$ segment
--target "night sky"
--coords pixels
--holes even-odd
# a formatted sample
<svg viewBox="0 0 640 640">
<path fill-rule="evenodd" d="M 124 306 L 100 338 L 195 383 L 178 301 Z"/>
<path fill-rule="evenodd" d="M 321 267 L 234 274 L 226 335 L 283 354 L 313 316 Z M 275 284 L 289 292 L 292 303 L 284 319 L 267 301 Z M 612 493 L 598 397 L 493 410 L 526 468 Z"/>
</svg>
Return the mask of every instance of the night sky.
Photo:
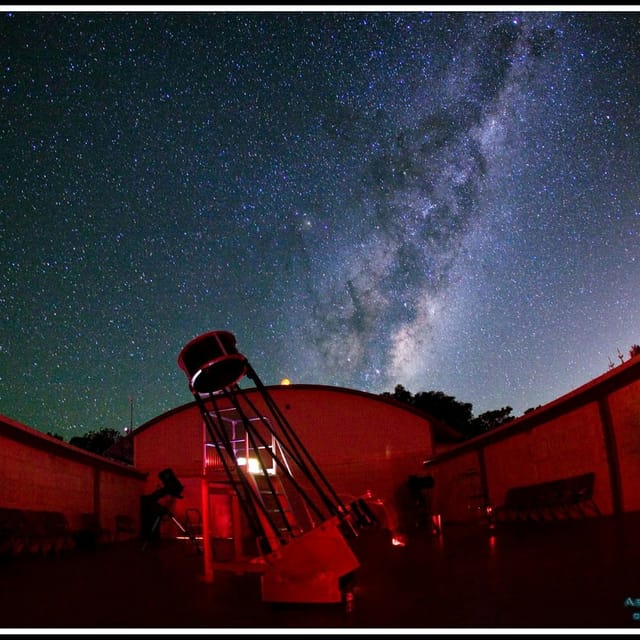
<svg viewBox="0 0 640 640">
<path fill-rule="evenodd" d="M 263 11 L 28 11 L 19 9 L 1 16 L 0 221 L 0 413 L 35 428 L 69 437 L 105 427 L 120 429 L 138 425 L 193 398 L 176 358 L 184 345 L 196 335 L 221 328 L 232 332 L 264 384 L 276 384 L 285 376 L 297 383 L 337 385 L 378 393 L 403 385 L 413 393 L 437 389 L 473 405 L 474 414 L 511 405 L 514 415 L 554 399 L 601 374 L 640 341 L 640 13 L 631 12 L 307 10 Z"/>
</svg>

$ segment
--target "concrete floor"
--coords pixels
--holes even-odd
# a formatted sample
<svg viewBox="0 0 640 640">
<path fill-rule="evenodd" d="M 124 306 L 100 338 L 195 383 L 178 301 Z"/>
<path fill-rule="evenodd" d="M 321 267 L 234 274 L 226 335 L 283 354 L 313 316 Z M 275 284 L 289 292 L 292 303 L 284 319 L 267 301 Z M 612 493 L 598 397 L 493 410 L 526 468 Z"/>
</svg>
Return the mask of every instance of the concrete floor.
<svg viewBox="0 0 640 640">
<path fill-rule="evenodd" d="M 439 537 L 419 531 L 409 537 L 406 547 L 393 547 L 385 531 L 365 531 L 352 543 L 361 564 L 355 575 L 354 609 L 349 613 L 342 604 L 275 604 L 262 602 L 258 575 L 217 572 L 212 583 L 202 581 L 202 562 L 191 543 L 165 540 L 143 551 L 138 541 L 115 543 L 92 550 L 74 549 L 59 557 L 10 559 L 0 563 L 0 626 L 4 629 L 168 629 L 199 630 L 262 629 L 269 633 L 279 629 L 359 630 L 392 629 L 407 633 L 437 629 L 483 630 L 492 629 L 612 629 L 640 631 L 640 589 L 640 513 L 619 518 L 600 518 L 569 522 L 503 526 L 493 533 L 484 526 L 445 525 Z"/>
</svg>

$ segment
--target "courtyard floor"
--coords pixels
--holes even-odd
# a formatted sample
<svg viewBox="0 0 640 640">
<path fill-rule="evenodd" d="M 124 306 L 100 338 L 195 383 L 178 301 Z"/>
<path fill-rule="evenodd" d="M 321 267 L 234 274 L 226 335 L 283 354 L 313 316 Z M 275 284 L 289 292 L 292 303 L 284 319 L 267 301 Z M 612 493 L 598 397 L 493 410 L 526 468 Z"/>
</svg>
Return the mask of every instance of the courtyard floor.
<svg viewBox="0 0 640 640">
<path fill-rule="evenodd" d="M 164 629 L 214 633 L 261 629 L 263 633 L 290 632 L 296 629 L 357 633 L 411 633 L 440 630 L 482 633 L 494 629 L 526 630 L 555 629 L 566 631 L 592 629 L 637 633 L 640 629 L 640 513 L 618 518 L 606 517 L 555 523 L 507 525 L 493 531 L 482 525 L 445 525 L 440 536 L 416 529 L 404 547 L 393 547 L 385 531 L 364 531 L 352 544 L 362 566 L 356 571 L 353 607 L 349 612 L 343 604 L 278 604 L 262 602 L 259 575 L 216 571 L 213 582 L 203 581 L 202 559 L 188 541 L 161 540 L 157 546 L 143 550 L 137 539 L 103 546 L 94 550 L 74 549 L 56 557 L 20 557 L 0 562 L 0 628 L 57 632 L 62 629 L 151 631 Z"/>
</svg>

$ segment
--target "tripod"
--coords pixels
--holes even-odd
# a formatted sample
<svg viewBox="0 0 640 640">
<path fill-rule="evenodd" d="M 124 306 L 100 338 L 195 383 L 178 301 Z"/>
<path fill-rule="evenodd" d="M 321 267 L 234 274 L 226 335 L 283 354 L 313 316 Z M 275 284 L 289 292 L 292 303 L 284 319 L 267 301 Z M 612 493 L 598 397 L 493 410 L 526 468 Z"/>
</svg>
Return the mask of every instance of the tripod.
<svg viewBox="0 0 640 640">
<path fill-rule="evenodd" d="M 183 525 L 167 507 L 159 507 L 164 511 L 157 516 L 149 532 L 149 536 L 143 541 L 143 552 L 146 548 L 148 543 L 157 533 L 158 528 L 163 518 L 169 518 L 177 526 L 179 530 L 189 538 L 195 547 L 198 554 L 201 554 L 201 547 L 196 537 L 189 531 Z"/>
<path fill-rule="evenodd" d="M 184 535 L 188 537 L 195 547 L 198 554 L 202 553 L 200 545 L 197 539 L 175 516 L 167 507 L 158 503 L 157 500 L 166 493 L 162 490 L 158 490 L 152 494 L 142 497 L 143 524 L 142 529 L 143 544 L 141 549 L 145 551 L 150 541 L 159 536 L 159 526 L 163 519 L 170 519 Z M 150 527 L 148 526 L 151 521 L 150 516 L 154 518 Z"/>
</svg>

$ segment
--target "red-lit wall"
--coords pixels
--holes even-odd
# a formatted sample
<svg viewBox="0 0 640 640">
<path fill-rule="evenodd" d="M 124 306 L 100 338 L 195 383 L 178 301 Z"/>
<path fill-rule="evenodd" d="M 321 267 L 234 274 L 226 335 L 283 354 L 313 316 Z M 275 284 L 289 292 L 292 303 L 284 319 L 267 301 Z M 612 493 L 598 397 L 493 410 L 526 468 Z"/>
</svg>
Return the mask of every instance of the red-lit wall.
<svg viewBox="0 0 640 640">
<path fill-rule="evenodd" d="M 134 466 L 138 469 L 148 472 L 146 490 L 148 494 L 161 485 L 157 473 L 165 468 L 171 468 L 183 484 L 185 478 L 192 476 L 201 476 L 203 472 L 204 440 L 204 424 L 197 406 L 189 405 L 182 410 L 169 412 L 154 420 L 152 429 L 141 427 L 134 433 Z"/>
<path fill-rule="evenodd" d="M 434 475 L 434 487 L 432 493 L 432 500 L 433 512 L 445 516 L 447 520 L 459 522 L 474 520 L 481 515 L 477 512 L 478 502 L 483 502 L 478 498 L 482 493 L 480 470 L 477 454 L 474 450 L 443 461 L 437 467 L 428 470 Z"/>
<path fill-rule="evenodd" d="M 508 487 L 545 482 L 561 478 L 579 475 L 593 471 L 596 475 L 594 495 L 596 503 L 604 514 L 612 513 L 612 506 L 606 450 L 597 403 L 591 402 L 549 420 L 532 429 L 518 433 L 506 439 L 487 445 L 484 451 L 489 492 L 489 502 L 496 505 L 503 504 Z"/>
<path fill-rule="evenodd" d="M 58 511 L 64 513 L 72 530 L 81 527 L 81 513 L 98 513 L 102 527 L 115 530 L 115 514 L 129 515 L 137 525 L 139 518 L 139 502 L 144 486 L 145 475 L 126 466 L 89 453 L 22 425 L 4 416 L 0 416 L 0 507 L 50 511 Z"/>
<path fill-rule="evenodd" d="M 390 510 L 396 510 L 409 474 L 424 474 L 422 462 L 433 454 L 431 423 L 421 414 L 397 402 L 371 394 L 334 387 L 307 385 L 269 387 L 269 394 L 331 484 L 345 501 L 361 496 L 369 490 L 384 501 Z M 151 421 L 134 432 L 135 467 L 149 473 L 148 487 L 152 489 L 158 473 L 164 467 L 171 467 L 185 487 L 184 499 L 174 503 L 174 513 L 181 518 L 186 509 L 199 505 L 200 478 L 203 472 L 203 446 L 205 431 L 199 410 L 194 403 L 167 413 Z M 264 410 L 263 398 L 253 389 L 246 389 L 259 412 Z"/>
<path fill-rule="evenodd" d="M 603 515 L 640 510 L 640 357 L 636 356 L 568 394 L 498 429 L 459 445 L 429 460 L 426 468 L 436 476 L 441 487 L 438 504 L 445 521 L 469 520 L 471 512 L 467 505 L 471 502 L 465 491 L 456 491 L 453 487 L 465 485 L 464 474 L 475 468 L 483 501 L 494 506 L 503 504 L 507 490 L 511 487 L 534 484 L 591 472 L 595 473 L 594 499 Z"/>
<path fill-rule="evenodd" d="M 193 405 L 166 413 L 159 419 L 154 420 L 152 429 L 141 427 L 134 433 L 134 466 L 148 474 L 144 493 L 148 495 L 162 486 L 157 473 L 166 468 L 170 468 L 184 487 L 183 499 L 174 499 L 168 496 L 161 501 L 182 524 L 186 525 L 186 513 L 188 509 L 201 509 L 200 483 L 203 476 L 204 466 L 204 425 L 197 406 Z M 180 533 L 173 521 L 166 518 L 161 521 L 160 530 L 164 536 L 176 535 Z"/>
<path fill-rule="evenodd" d="M 640 381 L 636 380 L 632 382 L 627 386 L 610 394 L 608 402 L 615 432 L 616 450 L 619 462 L 623 507 L 625 511 L 635 511 L 640 510 Z"/>
</svg>

